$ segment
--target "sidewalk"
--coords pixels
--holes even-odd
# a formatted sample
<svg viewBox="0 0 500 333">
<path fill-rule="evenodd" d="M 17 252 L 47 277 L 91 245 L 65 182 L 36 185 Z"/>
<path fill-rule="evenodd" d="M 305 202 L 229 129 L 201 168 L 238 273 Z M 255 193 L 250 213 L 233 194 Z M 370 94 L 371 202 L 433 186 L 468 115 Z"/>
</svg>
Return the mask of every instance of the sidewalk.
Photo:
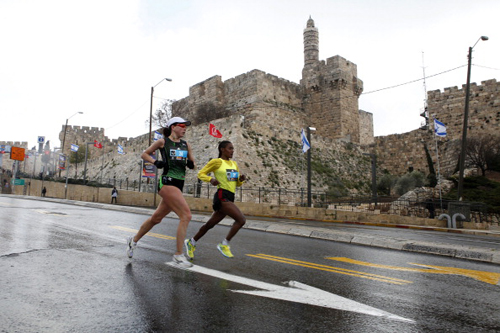
<svg viewBox="0 0 500 333">
<path fill-rule="evenodd" d="M 433 241 L 412 240 L 409 233 L 405 230 L 424 230 L 435 233 L 444 232 L 477 236 L 492 236 L 492 242 L 496 242 L 500 236 L 500 230 L 484 230 L 454 229 L 407 225 L 392 225 L 377 223 L 370 223 L 343 221 L 312 221 L 295 219 L 248 216 L 244 229 L 276 233 L 325 240 L 404 251 L 431 254 L 491 263 L 500 264 L 500 246 L 478 246 L 474 247 Z M 152 214 L 155 208 L 146 208 L 87 202 L 66 200 L 53 198 L 46 198 L 23 196 L 15 196 L 24 199 L 48 201 L 81 206 L 148 215 Z M 340 225 L 357 225 L 378 228 L 386 227 L 399 230 L 397 237 L 376 235 L 376 231 L 369 235 L 365 230 L 361 231 L 354 228 L 347 231 L 335 229 Z M 192 212 L 192 221 L 205 222 L 209 219 L 210 215 L 202 213 Z M 232 219 L 225 219 L 218 224 L 228 226 L 232 224 Z M 167 217 L 176 218 L 175 213 L 170 213 Z"/>
</svg>

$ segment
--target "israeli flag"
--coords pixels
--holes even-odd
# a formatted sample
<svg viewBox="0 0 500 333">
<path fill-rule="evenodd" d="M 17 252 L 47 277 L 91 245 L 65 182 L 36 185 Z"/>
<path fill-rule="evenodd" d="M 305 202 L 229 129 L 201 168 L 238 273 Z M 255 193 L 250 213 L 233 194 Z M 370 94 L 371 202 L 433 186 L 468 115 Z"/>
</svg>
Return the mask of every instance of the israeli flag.
<svg viewBox="0 0 500 333">
<path fill-rule="evenodd" d="M 122 146 L 118 144 L 118 153 L 121 154 L 125 154 Z"/>
<path fill-rule="evenodd" d="M 436 119 L 434 119 L 434 131 L 436 135 L 442 137 L 446 137 L 446 126 L 441 122 Z"/>
<path fill-rule="evenodd" d="M 306 151 L 310 149 L 310 143 L 309 143 L 305 134 L 304 129 L 302 129 L 301 134 L 302 147 L 303 153 L 308 152 Z"/>
<path fill-rule="evenodd" d="M 163 138 L 163 136 L 160 132 L 156 131 L 154 133 L 154 141 L 156 141 L 162 138 Z"/>
<path fill-rule="evenodd" d="M 78 151 L 79 147 L 79 146 L 75 144 L 71 144 L 71 151 L 76 152 Z"/>
</svg>

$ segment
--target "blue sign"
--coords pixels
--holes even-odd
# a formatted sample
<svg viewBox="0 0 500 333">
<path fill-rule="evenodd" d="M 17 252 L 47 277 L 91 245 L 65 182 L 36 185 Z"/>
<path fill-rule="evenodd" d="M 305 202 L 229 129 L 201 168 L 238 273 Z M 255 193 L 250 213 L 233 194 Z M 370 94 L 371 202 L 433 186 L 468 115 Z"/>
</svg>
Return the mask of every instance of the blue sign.
<svg viewBox="0 0 500 333">
<path fill-rule="evenodd" d="M 42 145 L 45 141 L 45 137 L 43 136 L 38 136 L 38 143 L 42 143 Z"/>
</svg>

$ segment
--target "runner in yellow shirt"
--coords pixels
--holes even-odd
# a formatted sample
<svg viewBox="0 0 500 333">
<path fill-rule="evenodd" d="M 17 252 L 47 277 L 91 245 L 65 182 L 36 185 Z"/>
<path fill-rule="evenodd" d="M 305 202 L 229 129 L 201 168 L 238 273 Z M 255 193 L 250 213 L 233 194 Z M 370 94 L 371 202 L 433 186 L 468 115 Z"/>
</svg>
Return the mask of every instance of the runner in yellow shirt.
<svg viewBox="0 0 500 333">
<path fill-rule="evenodd" d="M 221 141 L 218 147 L 219 158 L 210 160 L 198 173 L 198 178 L 205 182 L 209 182 L 218 188 L 213 200 L 213 208 L 214 212 L 209 220 L 201 227 L 196 235 L 193 238 L 184 240 L 187 255 L 192 261 L 197 241 L 224 218 L 228 215 L 235 220 L 229 232 L 224 240 L 216 246 L 225 257 L 232 258 L 233 256 L 230 250 L 229 242 L 242 227 L 247 220 L 240 210 L 234 203 L 235 192 L 236 188 L 242 185 L 246 178 L 245 175 L 240 175 L 238 166 L 236 162 L 231 160 L 234 152 L 234 147 L 232 143 L 228 141 Z M 207 176 L 212 171 L 215 177 Z"/>
</svg>

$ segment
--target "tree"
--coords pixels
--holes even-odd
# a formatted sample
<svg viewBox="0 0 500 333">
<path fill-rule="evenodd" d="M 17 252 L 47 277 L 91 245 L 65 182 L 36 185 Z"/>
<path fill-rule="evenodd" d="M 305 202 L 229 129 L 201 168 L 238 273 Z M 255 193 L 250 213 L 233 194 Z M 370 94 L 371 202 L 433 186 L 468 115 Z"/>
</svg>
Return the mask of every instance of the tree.
<svg viewBox="0 0 500 333">
<path fill-rule="evenodd" d="M 500 136 L 482 135 L 481 136 L 471 137 L 467 139 L 465 153 L 466 151 L 466 158 L 468 166 L 476 167 L 480 169 L 483 177 L 485 176 L 487 170 L 495 170 L 500 159 Z"/>
<path fill-rule="evenodd" d="M 378 179 L 377 190 L 379 192 L 386 195 L 391 195 L 391 190 L 394 186 L 397 181 L 397 176 L 392 175 L 386 172 L 383 176 Z"/>
<path fill-rule="evenodd" d="M 76 152 L 71 152 L 69 156 L 69 162 L 73 164 L 77 163 L 81 163 L 85 161 L 85 149 L 80 149 L 75 153 Z M 91 150 L 89 149 L 87 153 L 87 159 L 90 159 L 91 155 Z"/>
<path fill-rule="evenodd" d="M 168 99 L 162 104 L 161 108 L 153 112 L 152 117 L 152 121 L 153 125 L 160 127 L 166 127 L 166 125 L 169 119 L 174 116 L 172 110 L 172 104 L 176 101 L 174 100 Z"/>
<path fill-rule="evenodd" d="M 424 186 L 425 182 L 425 175 L 418 171 L 414 171 L 404 175 L 398 179 L 395 186 L 395 190 L 398 195 L 402 195 L 418 187 Z"/>
</svg>

